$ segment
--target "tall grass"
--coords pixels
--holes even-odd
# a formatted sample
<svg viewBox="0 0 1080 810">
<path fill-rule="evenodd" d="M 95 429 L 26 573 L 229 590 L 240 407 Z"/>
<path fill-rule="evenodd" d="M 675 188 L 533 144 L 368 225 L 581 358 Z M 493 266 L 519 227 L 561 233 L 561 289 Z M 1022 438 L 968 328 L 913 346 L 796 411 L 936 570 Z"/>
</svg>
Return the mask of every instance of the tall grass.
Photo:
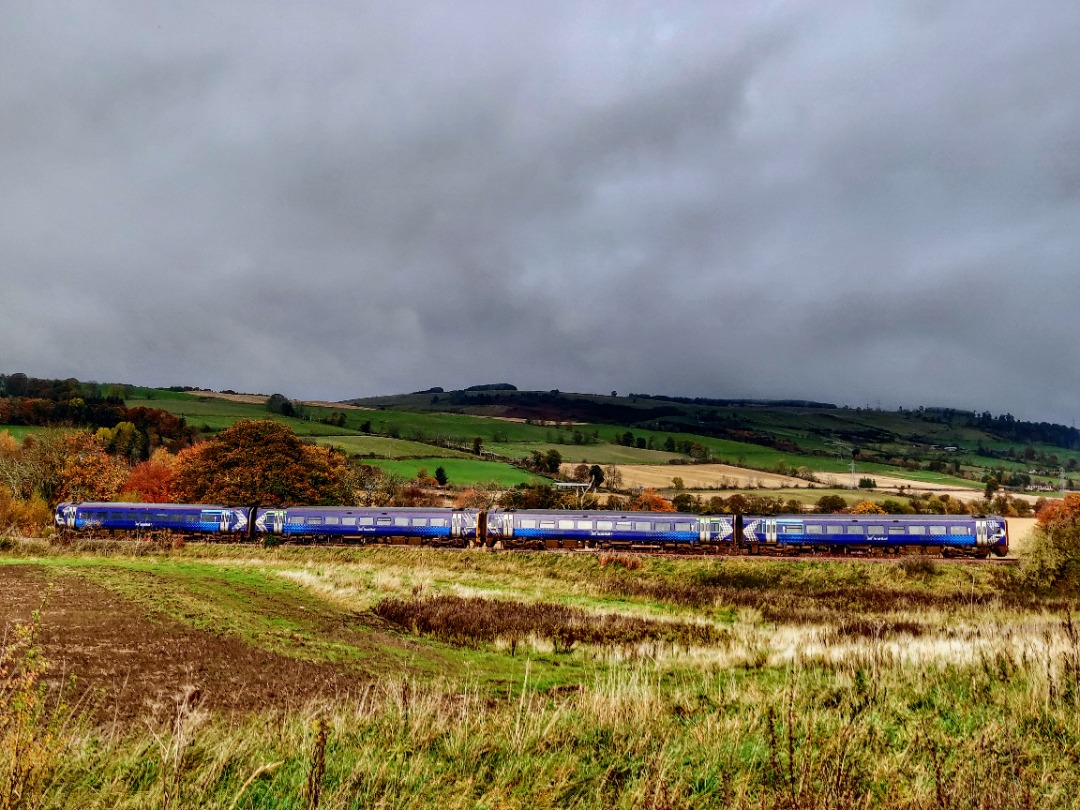
<svg viewBox="0 0 1080 810">
<path fill-rule="evenodd" d="M 56 807 L 161 807 L 161 779 L 176 779 L 170 807 L 302 808 L 550 807 L 995 808 L 1071 807 L 1080 785 L 1080 763 L 1068 753 L 1080 745 L 1075 659 L 1080 648 L 1067 623 L 1056 628 L 1040 655 L 1016 656 L 1004 649 L 968 665 L 909 665 L 874 655 L 869 641 L 866 656 L 831 666 L 802 662 L 758 672 L 670 672 L 641 665 L 610 670 L 571 690 L 536 691 L 526 677 L 512 698 L 496 701 L 475 688 L 397 680 L 373 684 L 354 701 L 287 714 L 270 712 L 242 718 L 208 718 L 189 736 L 180 759 L 162 760 L 137 728 L 124 736 L 89 736 L 74 740 L 69 758 L 50 758 L 41 805 Z"/>
</svg>

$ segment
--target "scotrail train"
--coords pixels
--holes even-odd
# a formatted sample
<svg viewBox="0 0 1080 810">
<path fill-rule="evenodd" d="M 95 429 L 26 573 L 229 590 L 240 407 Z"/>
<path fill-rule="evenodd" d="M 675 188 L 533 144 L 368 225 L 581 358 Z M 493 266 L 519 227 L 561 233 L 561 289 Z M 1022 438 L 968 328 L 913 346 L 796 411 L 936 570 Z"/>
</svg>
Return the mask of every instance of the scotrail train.
<svg viewBox="0 0 1080 810">
<path fill-rule="evenodd" d="M 632 548 L 728 553 L 940 553 L 946 556 L 1007 556 L 1009 547 L 1006 521 L 999 516 L 801 514 L 797 515 L 700 515 L 680 513 L 426 508 L 324 507 L 244 507 L 213 505 L 67 502 L 56 507 L 55 524 L 63 532 L 151 533 L 166 532 L 216 539 L 345 543 L 395 543 L 456 546 L 480 545 L 507 548 Z"/>
</svg>

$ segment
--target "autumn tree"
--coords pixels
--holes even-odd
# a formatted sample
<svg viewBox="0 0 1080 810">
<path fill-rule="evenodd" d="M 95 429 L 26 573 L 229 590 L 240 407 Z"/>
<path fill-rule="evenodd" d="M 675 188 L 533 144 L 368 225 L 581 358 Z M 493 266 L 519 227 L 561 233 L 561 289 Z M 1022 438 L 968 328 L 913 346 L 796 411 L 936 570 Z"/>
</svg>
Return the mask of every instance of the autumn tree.
<svg viewBox="0 0 1080 810">
<path fill-rule="evenodd" d="M 634 511 L 665 512 L 674 512 L 675 510 L 672 503 L 659 494 L 655 489 L 649 488 L 645 488 L 630 500 L 629 508 Z"/>
<path fill-rule="evenodd" d="M 175 497 L 175 480 L 179 463 L 176 456 L 161 448 L 154 452 L 151 458 L 136 465 L 130 472 L 123 486 L 124 497 L 134 501 L 150 503 L 166 503 L 173 502 Z"/>
<path fill-rule="evenodd" d="M 1022 559 L 1022 577 L 1026 583 L 1034 586 L 1065 585 L 1072 592 L 1080 583 L 1080 493 L 1070 493 L 1062 499 L 1047 500 L 1042 503 L 1037 515 L 1037 523 Z"/>
<path fill-rule="evenodd" d="M 59 501 L 110 501 L 117 497 L 127 477 L 127 468 L 107 453 L 105 448 L 91 433 L 75 432 L 64 436 L 64 460 L 59 472 L 59 486 L 56 494 Z"/>
<path fill-rule="evenodd" d="M 872 501 L 866 500 L 862 500 L 851 509 L 852 514 L 866 515 L 887 514 L 885 510 Z"/>
<path fill-rule="evenodd" d="M 239 422 L 206 442 L 181 452 L 175 483 L 176 497 L 182 501 L 201 503 L 284 505 L 336 505 L 352 502 L 353 480 L 346 466 L 344 455 L 335 449 L 304 444 L 289 426 L 271 421 L 245 421 Z"/>
</svg>

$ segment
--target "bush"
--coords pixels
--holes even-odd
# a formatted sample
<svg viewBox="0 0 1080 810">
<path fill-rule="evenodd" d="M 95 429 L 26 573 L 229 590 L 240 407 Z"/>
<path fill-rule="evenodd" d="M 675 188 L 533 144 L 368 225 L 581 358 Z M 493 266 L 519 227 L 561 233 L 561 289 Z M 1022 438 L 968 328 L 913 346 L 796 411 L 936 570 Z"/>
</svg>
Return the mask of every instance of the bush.
<svg viewBox="0 0 1080 810">
<path fill-rule="evenodd" d="M 6 490 L 0 489 L 0 533 L 18 536 L 40 537 L 52 524 L 53 514 L 48 504 L 42 498 L 35 496 L 26 500 L 13 498 Z"/>
<path fill-rule="evenodd" d="M 1080 582 L 1080 493 L 1071 493 L 1062 500 L 1050 501 L 1044 504 L 1038 515 L 1038 523 L 1032 534 L 1030 543 L 1022 561 L 1021 578 L 1024 584 L 1036 587 L 1067 586 L 1071 582 Z"/>
</svg>

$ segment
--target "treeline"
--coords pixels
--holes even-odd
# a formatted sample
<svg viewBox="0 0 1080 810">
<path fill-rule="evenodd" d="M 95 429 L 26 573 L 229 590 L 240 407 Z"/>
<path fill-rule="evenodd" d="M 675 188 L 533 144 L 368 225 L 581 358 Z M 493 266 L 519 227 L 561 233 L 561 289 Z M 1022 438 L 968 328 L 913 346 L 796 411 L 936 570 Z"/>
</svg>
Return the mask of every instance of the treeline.
<svg viewBox="0 0 1080 810">
<path fill-rule="evenodd" d="M 673 402 L 681 404 L 714 407 L 781 407 L 815 409 L 837 409 L 836 404 L 796 399 L 774 400 L 748 399 L 722 399 L 698 397 L 694 398 L 664 395 L 636 393 L 629 393 L 631 399 L 646 399 Z"/>
<path fill-rule="evenodd" d="M 175 452 L 191 444 L 197 434 L 183 418 L 159 409 L 142 407 L 128 408 L 123 401 L 124 388 L 119 386 L 104 387 L 96 383 L 82 383 L 75 379 L 57 380 L 31 378 L 23 374 L 0 375 L 0 425 L 89 428 L 107 432 L 103 437 L 112 450 L 136 461 L 147 459 L 154 449 L 163 447 Z"/>
<path fill-rule="evenodd" d="M 969 426 L 976 427 L 1004 439 L 1031 444 L 1041 443 L 1069 449 L 1080 449 L 1080 432 L 1076 428 L 1052 423 L 1042 422 L 1035 423 L 1018 420 L 1009 413 L 994 417 L 987 411 L 972 417 L 968 421 Z"/>
</svg>

